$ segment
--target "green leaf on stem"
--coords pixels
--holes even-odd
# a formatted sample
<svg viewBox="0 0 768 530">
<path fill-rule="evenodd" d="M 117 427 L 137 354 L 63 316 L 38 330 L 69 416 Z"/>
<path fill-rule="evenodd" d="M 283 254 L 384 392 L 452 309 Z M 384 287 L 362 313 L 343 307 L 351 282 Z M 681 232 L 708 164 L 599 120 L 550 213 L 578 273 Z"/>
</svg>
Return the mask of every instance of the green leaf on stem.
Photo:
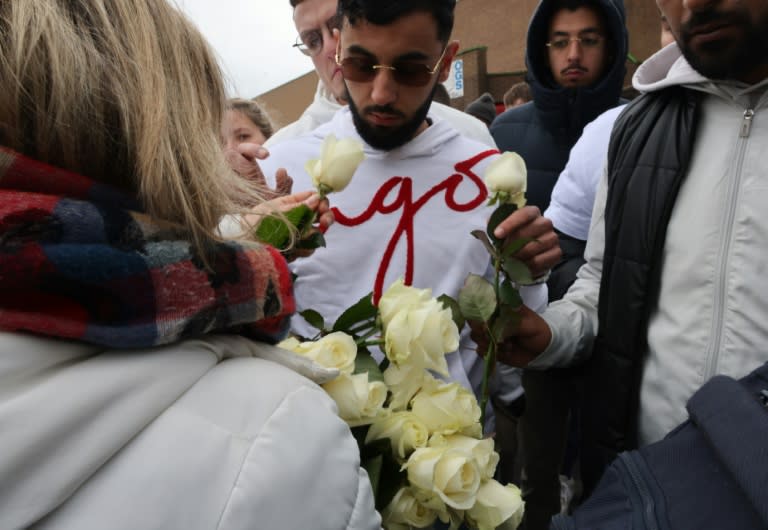
<svg viewBox="0 0 768 530">
<path fill-rule="evenodd" d="M 255 230 L 255 235 L 258 240 L 264 243 L 271 245 L 280 250 L 285 250 L 290 242 L 291 238 L 291 231 L 286 223 L 283 219 L 270 215 L 266 215 L 259 223 Z M 285 220 L 292 224 L 298 234 L 302 234 L 313 223 L 315 214 L 308 206 L 301 204 L 284 213 Z"/>
<path fill-rule="evenodd" d="M 518 309 L 507 305 L 502 305 L 497 316 L 492 326 L 491 332 L 496 342 L 500 343 L 516 331 L 521 320 L 521 315 Z"/>
<path fill-rule="evenodd" d="M 458 329 L 460 330 L 464 327 L 466 320 L 462 314 L 459 304 L 455 299 L 451 297 L 446 294 L 443 294 L 436 299 L 442 303 L 443 307 L 450 309 L 452 314 L 452 318 Z"/>
<path fill-rule="evenodd" d="M 311 309 L 307 309 L 299 313 L 311 326 L 319 330 L 324 330 L 325 326 L 324 318 L 320 313 L 316 311 Z"/>
<path fill-rule="evenodd" d="M 497 252 L 495 248 L 484 231 L 480 230 L 475 230 L 470 233 L 476 238 L 483 244 L 487 251 L 491 256 L 496 256 Z"/>
<path fill-rule="evenodd" d="M 502 261 L 502 267 L 508 279 L 509 279 L 517 284 L 521 284 L 525 285 L 533 282 L 532 276 L 527 266 L 524 262 L 514 258 L 508 258 Z"/>
<path fill-rule="evenodd" d="M 494 236 L 494 231 L 502 221 L 506 219 L 510 215 L 517 210 L 517 206 L 515 204 L 505 203 L 499 205 L 497 209 L 492 213 L 487 226 L 487 233 L 493 243 L 497 244 L 502 240 L 500 240 Z"/>
<path fill-rule="evenodd" d="M 364 321 L 375 319 L 378 309 L 373 305 L 372 298 L 372 294 L 368 293 L 357 302 L 342 313 L 336 321 L 333 327 L 333 331 L 342 331 L 347 332 L 357 324 Z"/>
<path fill-rule="evenodd" d="M 369 351 L 365 348 L 359 348 L 355 359 L 354 374 L 364 373 L 368 372 L 368 379 L 371 383 L 375 381 L 384 382 L 383 374 L 379 366 Z"/>
<path fill-rule="evenodd" d="M 516 309 L 520 307 L 523 303 L 522 297 L 519 292 L 508 278 L 504 278 L 500 285 L 499 292 L 499 297 L 501 304 L 509 306 Z"/>
<path fill-rule="evenodd" d="M 497 303 L 496 297 L 493 285 L 487 280 L 481 276 L 470 273 L 467 277 L 464 284 L 459 293 L 458 303 L 462 314 L 466 319 L 488 322 L 496 309 Z"/>
<path fill-rule="evenodd" d="M 266 216 L 261 220 L 256 228 L 255 233 L 256 238 L 261 242 L 272 246 L 279 250 L 285 250 L 290 240 L 290 230 L 283 220 L 272 216 Z"/>
</svg>

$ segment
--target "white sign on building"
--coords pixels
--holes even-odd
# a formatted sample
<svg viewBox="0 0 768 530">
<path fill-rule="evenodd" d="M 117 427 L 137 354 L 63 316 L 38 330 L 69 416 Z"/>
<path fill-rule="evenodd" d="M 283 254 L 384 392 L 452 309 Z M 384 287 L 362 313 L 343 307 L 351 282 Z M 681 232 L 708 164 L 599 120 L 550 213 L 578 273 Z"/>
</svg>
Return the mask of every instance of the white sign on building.
<svg viewBox="0 0 768 530">
<path fill-rule="evenodd" d="M 448 78 L 444 83 L 449 95 L 453 99 L 463 97 L 464 93 L 464 80 L 463 59 L 458 59 L 453 61 Z"/>
</svg>

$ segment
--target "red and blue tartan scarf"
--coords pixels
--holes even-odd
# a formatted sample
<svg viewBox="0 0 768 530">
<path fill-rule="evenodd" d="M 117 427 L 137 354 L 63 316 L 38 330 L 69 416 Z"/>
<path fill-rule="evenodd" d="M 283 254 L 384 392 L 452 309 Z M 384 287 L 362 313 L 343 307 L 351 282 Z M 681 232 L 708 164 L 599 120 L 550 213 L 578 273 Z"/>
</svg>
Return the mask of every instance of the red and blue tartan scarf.
<svg viewBox="0 0 768 530">
<path fill-rule="evenodd" d="M 203 267 L 183 227 L 153 220 L 145 214 L 135 198 L 107 185 L 36 161 L 0 146 L 0 329 L 26 332 L 76 340 L 116 348 L 152 347 L 215 332 L 233 332 L 272 342 L 284 336 L 295 308 L 290 273 L 282 256 L 272 247 L 231 242 L 217 244 L 209 254 L 210 270 Z"/>
</svg>

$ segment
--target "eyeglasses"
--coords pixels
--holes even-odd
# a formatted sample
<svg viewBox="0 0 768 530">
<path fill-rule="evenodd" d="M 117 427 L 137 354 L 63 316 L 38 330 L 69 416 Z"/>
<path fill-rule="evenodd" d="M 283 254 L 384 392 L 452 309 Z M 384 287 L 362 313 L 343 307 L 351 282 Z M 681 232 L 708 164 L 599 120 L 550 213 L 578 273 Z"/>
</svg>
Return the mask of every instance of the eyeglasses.
<svg viewBox="0 0 768 530">
<path fill-rule="evenodd" d="M 324 32 L 322 27 L 320 28 L 306 31 L 299 35 L 292 47 L 296 48 L 305 55 L 312 57 L 317 55 L 323 49 L 324 43 Z M 327 32 L 327 36 L 331 38 L 334 29 L 340 29 L 342 20 L 338 13 L 326 20 L 324 27 Z"/>
<path fill-rule="evenodd" d="M 559 37 L 551 41 L 546 43 L 546 46 L 555 51 L 564 51 L 569 47 L 571 42 L 576 42 L 585 49 L 594 49 L 600 46 L 604 39 L 604 37 L 597 35 L 589 35 L 591 36 L 577 37 Z"/>
<path fill-rule="evenodd" d="M 363 57 L 349 57 L 344 59 L 340 59 L 340 47 L 337 47 L 336 62 L 340 69 L 345 80 L 356 82 L 369 82 L 374 80 L 378 70 L 390 70 L 396 82 L 405 86 L 419 87 L 428 84 L 431 78 L 438 72 L 448 47 L 444 48 L 436 64 L 431 69 L 427 64 L 413 61 L 398 61 L 390 65 L 377 64 L 369 58 Z"/>
</svg>

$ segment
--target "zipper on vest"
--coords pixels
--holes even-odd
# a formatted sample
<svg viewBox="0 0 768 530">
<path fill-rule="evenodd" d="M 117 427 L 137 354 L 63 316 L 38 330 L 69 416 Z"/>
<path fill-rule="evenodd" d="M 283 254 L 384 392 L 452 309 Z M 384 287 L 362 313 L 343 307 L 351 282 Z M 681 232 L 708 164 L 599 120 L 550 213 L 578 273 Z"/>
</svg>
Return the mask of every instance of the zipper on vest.
<svg viewBox="0 0 768 530">
<path fill-rule="evenodd" d="M 752 122 L 755 113 L 753 108 L 749 108 L 744 110 L 742 123 L 740 135 L 738 135 L 742 138 L 748 138 L 751 130 Z"/>
</svg>

